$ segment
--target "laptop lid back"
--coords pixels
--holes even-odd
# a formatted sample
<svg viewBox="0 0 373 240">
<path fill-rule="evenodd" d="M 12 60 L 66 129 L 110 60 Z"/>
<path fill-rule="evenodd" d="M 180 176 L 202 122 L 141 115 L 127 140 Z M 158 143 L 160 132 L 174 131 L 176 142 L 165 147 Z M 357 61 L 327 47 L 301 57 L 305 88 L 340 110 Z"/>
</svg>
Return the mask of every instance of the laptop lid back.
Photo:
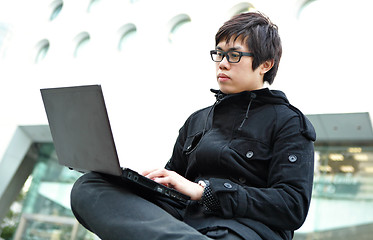
<svg viewBox="0 0 373 240">
<path fill-rule="evenodd" d="M 58 88 L 41 89 L 41 92 L 55 148 L 59 163 L 75 170 L 84 172 L 89 171 L 95 171 L 120 176 L 122 172 L 119 162 L 103 96 L 102 90 L 100 85 L 85 86 Z"/>
</svg>

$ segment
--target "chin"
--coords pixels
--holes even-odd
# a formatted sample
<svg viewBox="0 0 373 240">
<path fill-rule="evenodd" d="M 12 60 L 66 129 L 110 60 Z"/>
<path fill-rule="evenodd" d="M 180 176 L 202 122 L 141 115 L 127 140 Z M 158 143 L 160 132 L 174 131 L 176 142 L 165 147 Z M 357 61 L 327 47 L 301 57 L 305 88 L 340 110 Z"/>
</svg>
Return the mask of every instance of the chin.
<svg viewBox="0 0 373 240">
<path fill-rule="evenodd" d="M 229 90 L 225 88 L 220 88 L 220 91 L 226 94 L 234 94 L 239 92 L 237 91 L 235 91 Z"/>
</svg>

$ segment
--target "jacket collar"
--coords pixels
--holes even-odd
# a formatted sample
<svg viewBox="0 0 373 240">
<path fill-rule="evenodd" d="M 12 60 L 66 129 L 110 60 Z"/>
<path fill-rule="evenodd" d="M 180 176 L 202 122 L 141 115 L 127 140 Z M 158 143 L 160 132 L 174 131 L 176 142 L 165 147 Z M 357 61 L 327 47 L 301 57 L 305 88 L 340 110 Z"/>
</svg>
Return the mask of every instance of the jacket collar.
<svg viewBox="0 0 373 240">
<path fill-rule="evenodd" d="M 282 91 L 276 90 L 270 90 L 267 88 L 251 91 L 246 91 L 238 93 L 232 94 L 226 94 L 218 90 L 210 89 L 211 92 L 215 93 L 216 101 L 214 105 L 219 102 L 225 100 L 231 99 L 242 98 L 247 99 L 248 105 L 245 117 L 242 121 L 239 129 L 241 129 L 244 125 L 249 113 L 251 104 L 254 101 L 260 103 L 268 103 L 278 105 L 286 105 L 298 115 L 300 120 L 300 132 L 307 138 L 313 141 L 317 140 L 316 139 L 316 134 L 314 129 L 312 125 L 303 113 L 297 108 L 290 104 L 286 96 Z"/>
<path fill-rule="evenodd" d="M 267 88 L 262 88 L 264 89 L 260 89 L 251 91 L 246 91 L 238 93 L 232 94 L 226 94 L 222 92 L 219 90 L 211 89 L 210 91 L 214 93 L 217 101 L 220 101 L 224 99 L 233 98 L 237 97 L 240 98 L 247 98 L 248 102 L 249 101 L 254 97 L 251 96 L 255 95 L 255 101 L 265 103 L 280 104 L 289 105 L 289 102 L 286 96 L 282 91 L 274 90 L 270 90 Z"/>
</svg>

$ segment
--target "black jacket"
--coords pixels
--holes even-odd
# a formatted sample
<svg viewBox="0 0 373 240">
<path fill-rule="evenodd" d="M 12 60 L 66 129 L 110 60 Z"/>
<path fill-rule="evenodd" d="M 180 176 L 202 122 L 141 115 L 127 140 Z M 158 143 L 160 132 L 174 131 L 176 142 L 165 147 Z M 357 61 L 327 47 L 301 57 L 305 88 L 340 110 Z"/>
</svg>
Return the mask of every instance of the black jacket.
<svg viewBox="0 0 373 240">
<path fill-rule="evenodd" d="M 201 179 L 208 179 L 214 195 L 220 203 L 221 208 L 217 211 L 209 212 L 196 202 L 191 201 L 186 211 L 185 222 L 201 231 L 218 226 L 228 227 L 247 239 L 251 230 L 255 231 L 262 239 L 291 239 L 294 231 L 302 225 L 305 219 L 309 208 L 313 183 L 314 153 L 313 142 L 316 138 L 314 128 L 305 116 L 297 109 L 290 104 L 283 92 L 265 89 L 229 95 L 214 90 L 217 100 L 214 105 L 198 111 L 191 115 L 180 130 L 171 159 L 167 164 L 166 168 L 177 172 L 192 181 L 196 182 Z"/>
</svg>

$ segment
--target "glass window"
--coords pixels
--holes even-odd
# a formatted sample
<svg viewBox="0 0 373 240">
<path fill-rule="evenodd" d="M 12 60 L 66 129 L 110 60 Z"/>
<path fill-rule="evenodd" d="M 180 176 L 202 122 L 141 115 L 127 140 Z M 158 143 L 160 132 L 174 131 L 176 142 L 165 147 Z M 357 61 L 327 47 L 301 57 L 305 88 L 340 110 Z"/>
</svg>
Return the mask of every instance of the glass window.
<svg viewBox="0 0 373 240">
<path fill-rule="evenodd" d="M 302 14 L 303 16 L 303 11 L 308 8 L 312 8 L 311 9 L 317 5 L 318 4 L 314 5 L 313 3 L 317 0 L 305 0 L 299 7 L 297 14 L 297 15 L 299 18 Z"/>
<path fill-rule="evenodd" d="M 314 187 L 310 210 L 308 214 L 306 223 L 296 234 L 294 239 L 326 239 L 330 240 L 339 239 L 361 239 L 369 233 L 373 223 L 373 146 L 355 145 L 350 145 L 340 146 L 336 145 L 324 146 L 315 146 L 315 164 Z"/>
<path fill-rule="evenodd" d="M 122 52 L 131 49 L 135 44 L 136 37 L 137 33 L 137 29 L 135 25 L 133 24 L 126 24 L 126 25 L 122 27 L 119 31 L 120 37 L 118 45 L 118 50 Z"/>
<path fill-rule="evenodd" d="M 5 48 L 6 48 L 6 44 L 9 39 L 10 31 L 9 32 L 9 28 L 5 23 L 1 23 L 0 21 L 0 58 L 1 56 L 3 46 Z"/>
<path fill-rule="evenodd" d="M 179 42 L 186 37 L 187 37 L 191 29 L 191 20 L 189 16 L 185 14 L 181 14 L 171 19 L 170 24 L 170 29 L 168 37 L 169 42 L 171 43 L 175 43 Z"/>
<path fill-rule="evenodd" d="M 87 55 L 88 49 L 88 44 L 90 40 L 90 35 L 86 32 L 82 32 L 84 33 L 80 33 L 75 39 L 76 44 L 77 42 L 74 52 L 74 56 L 75 58 L 80 57 L 84 55 Z"/>
<path fill-rule="evenodd" d="M 318 156 L 315 177 L 314 192 L 315 196 L 320 196 L 337 198 L 362 199 L 369 199 L 373 200 L 373 188 L 368 187 L 373 179 L 373 147 L 353 146 L 348 146 L 342 147 L 334 146 L 326 146 L 324 147 L 317 147 Z"/>
<path fill-rule="evenodd" d="M 0 50 L 1 48 L 1 47 L 4 41 L 8 31 L 7 28 L 7 26 L 5 24 L 1 23 L 0 24 Z"/>
<path fill-rule="evenodd" d="M 63 2 L 60 0 L 56 0 L 58 1 L 54 1 L 51 6 L 52 6 L 52 13 L 50 17 L 50 21 L 52 21 L 59 15 L 61 11 L 63 6 Z"/>
<path fill-rule="evenodd" d="M 50 44 L 48 40 L 44 39 L 37 44 L 36 49 L 37 51 L 35 59 L 35 63 L 38 63 L 42 62 L 45 58 L 49 50 Z"/>
<path fill-rule="evenodd" d="M 88 12 L 92 12 L 93 9 L 97 7 L 98 3 L 102 1 L 100 0 L 91 0 L 88 6 L 87 11 Z"/>
<path fill-rule="evenodd" d="M 70 208 L 70 192 L 73 184 L 81 174 L 58 164 L 56 155 L 53 143 L 34 143 L 31 148 L 35 150 L 34 156 L 35 164 L 32 173 L 24 185 L 20 194 L 12 206 L 4 222 L 0 227 L 1 236 L 5 239 L 74 239 L 76 240 L 81 239 L 90 240 L 99 239 L 81 226 L 76 220 Z"/>
<path fill-rule="evenodd" d="M 256 10 L 254 6 L 251 3 L 245 2 L 237 4 L 229 10 L 229 15 L 231 16 L 238 15 L 238 14 L 247 12 L 254 11 Z"/>
</svg>

